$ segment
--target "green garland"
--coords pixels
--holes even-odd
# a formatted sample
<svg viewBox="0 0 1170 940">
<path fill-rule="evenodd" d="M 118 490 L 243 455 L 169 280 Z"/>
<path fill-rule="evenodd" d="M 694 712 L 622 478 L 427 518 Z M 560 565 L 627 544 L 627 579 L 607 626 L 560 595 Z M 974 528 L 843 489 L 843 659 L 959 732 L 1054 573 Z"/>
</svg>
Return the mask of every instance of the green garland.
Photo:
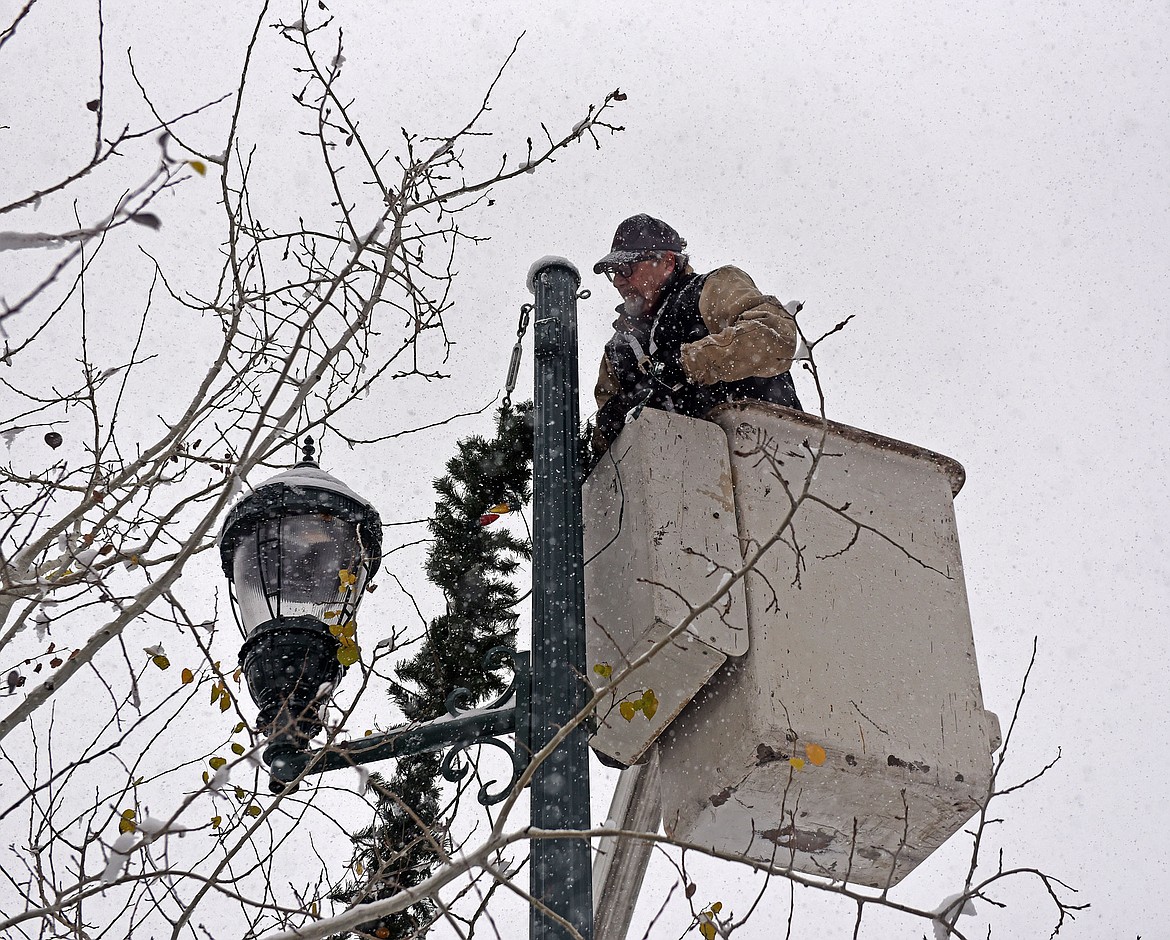
<svg viewBox="0 0 1170 940">
<path fill-rule="evenodd" d="M 390 689 L 391 700 L 412 720 L 425 721 L 444 714 L 446 697 L 457 687 L 468 687 L 478 700 L 503 691 L 508 680 L 482 668 L 483 657 L 493 646 L 515 647 L 518 589 L 512 579 L 519 565 L 531 555 L 531 543 L 491 523 L 484 513 L 503 502 L 515 511 L 530 503 L 533 439 L 531 403 L 497 411 L 495 438 L 488 440 L 476 435 L 462 440 L 435 487 L 439 497 L 429 527 L 434 539 L 425 568 L 428 579 L 444 591 L 447 611 L 432 620 L 419 652 L 396 668 L 401 683 Z M 392 778 L 371 775 L 370 788 L 377 796 L 374 824 L 353 835 L 355 882 L 331 897 L 349 904 L 386 898 L 427 878 L 440 858 L 446 825 L 439 802 L 439 755 L 428 754 L 400 761 Z M 403 911 L 361 926 L 358 935 L 399 940 L 424 935 L 437 914 L 434 903 L 424 899 Z"/>
</svg>

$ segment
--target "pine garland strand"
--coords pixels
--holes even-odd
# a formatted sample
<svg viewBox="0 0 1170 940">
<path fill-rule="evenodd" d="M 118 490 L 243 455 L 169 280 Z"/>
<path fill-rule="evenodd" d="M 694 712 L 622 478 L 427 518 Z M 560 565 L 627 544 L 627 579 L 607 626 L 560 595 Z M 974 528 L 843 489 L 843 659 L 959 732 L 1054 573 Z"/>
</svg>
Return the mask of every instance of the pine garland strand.
<svg viewBox="0 0 1170 940">
<path fill-rule="evenodd" d="M 444 714 L 446 697 L 457 687 L 467 687 L 478 700 L 504 691 L 509 679 L 483 669 L 483 658 L 493 646 L 515 647 L 520 592 L 512 578 L 520 565 L 531 556 L 531 544 L 500 526 L 481 525 L 480 518 L 491 507 L 504 501 L 515 511 L 530 503 L 533 439 L 531 403 L 498 410 L 494 439 L 472 436 L 459 441 L 456 454 L 446 465 L 447 474 L 434 483 L 438 498 L 429 527 L 434 539 L 425 567 L 428 579 L 443 590 L 447 610 L 432 620 L 419 651 L 395 669 L 400 682 L 390 689 L 390 698 L 410 720 L 426 721 Z M 372 774 L 369 787 L 377 794 L 375 823 L 354 835 L 353 867 L 358 882 L 333 895 L 333 899 L 349 903 L 376 900 L 417 884 L 428 876 L 442 856 L 446 827 L 437 782 L 440 756 L 427 754 L 400 761 L 390 780 Z M 401 912 L 363 926 L 359 935 L 396 940 L 424 936 L 437 915 L 435 904 L 424 900 Z"/>
</svg>

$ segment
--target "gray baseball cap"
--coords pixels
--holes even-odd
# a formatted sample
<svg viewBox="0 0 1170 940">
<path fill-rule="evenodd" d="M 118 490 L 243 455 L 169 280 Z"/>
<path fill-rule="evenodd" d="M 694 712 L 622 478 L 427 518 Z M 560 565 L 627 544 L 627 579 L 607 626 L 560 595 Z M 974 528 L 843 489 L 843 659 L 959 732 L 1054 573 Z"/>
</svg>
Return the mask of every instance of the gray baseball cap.
<svg viewBox="0 0 1170 940">
<path fill-rule="evenodd" d="M 615 265 L 640 261 L 664 252 L 684 252 L 687 242 L 668 224 L 646 214 L 638 214 L 621 222 L 615 232 L 610 252 L 596 263 L 592 269 L 596 275 Z"/>
</svg>

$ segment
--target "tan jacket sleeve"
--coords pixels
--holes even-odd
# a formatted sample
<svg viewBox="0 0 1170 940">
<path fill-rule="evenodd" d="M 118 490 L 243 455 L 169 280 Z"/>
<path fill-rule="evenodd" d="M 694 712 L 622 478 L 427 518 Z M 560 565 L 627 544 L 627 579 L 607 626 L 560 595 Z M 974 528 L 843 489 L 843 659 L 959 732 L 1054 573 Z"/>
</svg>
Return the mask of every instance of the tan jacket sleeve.
<svg viewBox="0 0 1170 940">
<path fill-rule="evenodd" d="M 711 335 L 681 347 L 681 364 L 691 381 L 705 385 L 721 381 L 735 381 L 753 376 L 770 377 L 790 370 L 797 346 L 798 338 L 795 320 L 775 297 L 762 294 L 745 272 L 733 266 L 725 266 L 714 271 L 707 277 L 699 301 L 700 313 Z"/>
<path fill-rule="evenodd" d="M 598 423 L 594 426 L 591 442 L 591 448 L 596 459 L 607 450 L 611 442 L 608 438 L 602 426 L 600 415 L 604 407 L 619 390 L 619 384 L 612 372 L 608 356 L 603 353 L 597 381 L 594 390 L 595 400 L 598 412 Z"/>
<path fill-rule="evenodd" d="M 619 385 L 612 373 L 609 358 L 603 353 L 599 369 L 598 377 L 594 391 L 596 405 L 599 410 L 608 402 L 619 389 Z"/>
</svg>

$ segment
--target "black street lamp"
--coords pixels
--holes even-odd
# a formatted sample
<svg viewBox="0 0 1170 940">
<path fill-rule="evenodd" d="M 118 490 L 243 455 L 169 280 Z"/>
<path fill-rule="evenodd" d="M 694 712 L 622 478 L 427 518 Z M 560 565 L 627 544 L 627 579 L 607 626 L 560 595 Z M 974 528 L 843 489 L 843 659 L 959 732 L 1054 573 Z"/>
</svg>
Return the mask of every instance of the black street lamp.
<svg viewBox="0 0 1170 940">
<path fill-rule="evenodd" d="M 320 708 L 349 665 L 358 660 L 355 616 L 365 587 L 378 568 L 381 556 L 381 520 L 374 507 L 317 465 L 309 437 L 300 464 L 272 478 L 238 502 L 227 517 L 220 539 L 221 562 L 229 583 L 233 610 L 247 638 L 239 657 L 252 697 L 259 707 L 258 728 L 270 738 L 263 758 L 271 766 L 307 747 L 309 740 L 321 730 Z"/>
<path fill-rule="evenodd" d="M 528 765 L 530 756 L 547 745 L 587 704 L 581 501 L 577 439 L 578 407 L 576 308 L 580 275 L 565 259 L 544 258 L 530 270 L 528 285 L 535 295 L 535 351 L 533 533 L 533 653 L 496 648 L 488 652 L 483 667 L 495 669 L 511 658 L 513 681 L 501 698 L 485 707 L 465 709 L 472 693 L 458 688 L 447 697 L 447 715 L 327 748 L 311 749 L 308 742 L 322 727 L 319 709 L 357 654 L 352 620 L 364 588 L 380 561 L 380 519 L 373 507 L 316 465 L 309 442 L 303 462 L 265 483 L 233 508 L 221 534 L 221 556 L 237 615 L 247 635 L 240 659 L 259 712 L 258 727 L 269 736 L 263 756 L 271 772 L 274 793 L 304 775 L 448 748 L 441 772 L 451 781 L 464 777 L 469 765 L 456 766 L 457 755 L 474 744 L 492 744 L 512 756 L 512 778 L 502 787 L 491 781 L 478 794 L 484 805 L 503 800 Z M 585 940 L 594 937 L 589 841 L 536 839 L 531 843 L 531 894 Z M 531 819 L 535 830 L 582 830 L 589 829 L 589 772 L 586 729 L 578 724 L 537 769 L 531 783 Z M 534 906 L 530 923 L 531 938 L 568 938 L 561 924 Z M 519 355 L 514 351 L 508 386 L 510 392 Z M 497 739 L 514 733 L 514 748 Z"/>
</svg>

